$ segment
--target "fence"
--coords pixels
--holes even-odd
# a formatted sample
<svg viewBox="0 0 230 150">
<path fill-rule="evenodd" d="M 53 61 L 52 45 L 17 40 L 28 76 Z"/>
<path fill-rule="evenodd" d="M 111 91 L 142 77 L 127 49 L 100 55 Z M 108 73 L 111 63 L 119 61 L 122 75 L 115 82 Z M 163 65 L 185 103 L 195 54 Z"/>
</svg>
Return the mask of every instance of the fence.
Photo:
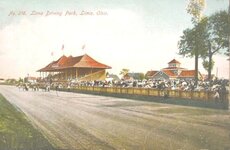
<svg viewBox="0 0 230 150">
<path fill-rule="evenodd" d="M 133 95 L 148 96 L 163 97 L 167 95 L 167 97 L 174 98 L 190 99 L 195 100 L 210 101 L 214 101 L 214 92 L 200 91 L 190 91 L 172 90 L 162 90 L 146 88 L 130 88 L 112 87 L 102 87 L 84 86 L 78 86 L 74 88 L 77 90 L 85 91 L 89 91 L 101 93 L 123 94 Z M 227 94 L 225 93 L 220 93 L 220 100 L 223 101 L 228 101 Z"/>
<path fill-rule="evenodd" d="M 220 98 L 216 101 L 214 97 L 214 92 L 198 91 L 192 91 L 170 90 L 162 90 L 147 88 L 134 88 L 112 87 L 103 87 L 83 86 L 75 86 L 69 89 L 65 87 L 58 90 L 65 91 L 77 92 L 81 93 L 92 94 L 108 96 L 123 98 L 127 98 L 141 100 L 167 103 L 172 104 L 191 106 L 199 107 L 203 107 L 221 109 L 230 109 L 229 105 L 228 94 L 227 92 L 220 93 Z"/>
</svg>

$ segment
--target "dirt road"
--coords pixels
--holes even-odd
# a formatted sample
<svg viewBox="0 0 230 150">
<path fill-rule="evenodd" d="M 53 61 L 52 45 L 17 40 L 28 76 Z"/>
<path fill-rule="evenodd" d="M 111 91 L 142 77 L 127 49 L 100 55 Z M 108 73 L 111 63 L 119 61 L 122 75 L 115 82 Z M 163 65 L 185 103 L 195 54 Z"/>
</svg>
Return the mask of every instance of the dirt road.
<svg viewBox="0 0 230 150">
<path fill-rule="evenodd" d="M 195 108 L 148 102 L 138 101 L 101 96 L 97 96 L 73 93 L 61 92 L 56 93 L 55 91 L 48 92 L 20 91 L 16 87 L 6 86 L 0 86 L 0 93 L 10 102 L 24 112 L 33 125 L 43 133 L 55 147 L 62 149 L 107 149 L 131 149 L 129 150 L 151 149 L 230 149 L 230 111 Z"/>
</svg>

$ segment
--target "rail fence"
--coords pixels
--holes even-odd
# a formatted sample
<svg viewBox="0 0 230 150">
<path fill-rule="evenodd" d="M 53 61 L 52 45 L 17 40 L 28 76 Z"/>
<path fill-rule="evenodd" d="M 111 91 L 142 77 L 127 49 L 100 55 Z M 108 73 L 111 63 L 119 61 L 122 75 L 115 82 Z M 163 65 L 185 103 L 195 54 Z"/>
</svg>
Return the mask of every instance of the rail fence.
<svg viewBox="0 0 230 150">
<path fill-rule="evenodd" d="M 214 95 L 215 93 L 214 92 L 200 91 L 190 91 L 172 90 L 162 90 L 147 88 L 130 88 L 112 87 L 101 87 L 81 86 L 77 86 L 73 89 L 84 91 L 90 91 L 100 93 L 101 93 L 122 94 L 146 96 L 162 97 L 166 96 L 170 98 L 177 98 L 188 99 L 206 101 L 215 101 Z M 226 93 L 220 93 L 220 96 L 219 101 L 228 101 L 228 94 Z"/>
<path fill-rule="evenodd" d="M 140 100 L 157 102 L 164 103 L 172 104 L 189 106 L 202 107 L 208 108 L 223 109 L 230 109 L 229 101 L 228 96 L 228 92 L 224 92 L 220 93 L 220 95 L 219 99 L 215 99 L 214 97 L 215 93 L 210 91 L 209 92 L 205 91 L 192 91 L 170 90 L 163 90 L 147 88 L 135 88 L 113 87 L 105 87 L 85 86 L 75 86 L 70 88 L 66 87 L 58 88 L 51 87 L 52 90 L 57 90 L 69 92 L 75 92 L 79 93 L 92 94 L 122 98 L 126 98 Z"/>
</svg>

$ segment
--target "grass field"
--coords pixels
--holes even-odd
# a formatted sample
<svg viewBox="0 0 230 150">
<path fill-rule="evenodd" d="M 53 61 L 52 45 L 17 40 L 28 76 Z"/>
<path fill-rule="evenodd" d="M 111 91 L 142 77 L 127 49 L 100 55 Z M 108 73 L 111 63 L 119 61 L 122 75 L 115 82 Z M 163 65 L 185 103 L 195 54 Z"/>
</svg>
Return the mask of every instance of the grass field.
<svg viewBox="0 0 230 150">
<path fill-rule="evenodd" d="M 52 150 L 54 149 L 50 143 L 43 137 L 41 133 L 36 130 L 28 121 L 25 117 L 25 115 L 19 111 L 14 107 L 0 94 L 0 150 Z"/>
</svg>

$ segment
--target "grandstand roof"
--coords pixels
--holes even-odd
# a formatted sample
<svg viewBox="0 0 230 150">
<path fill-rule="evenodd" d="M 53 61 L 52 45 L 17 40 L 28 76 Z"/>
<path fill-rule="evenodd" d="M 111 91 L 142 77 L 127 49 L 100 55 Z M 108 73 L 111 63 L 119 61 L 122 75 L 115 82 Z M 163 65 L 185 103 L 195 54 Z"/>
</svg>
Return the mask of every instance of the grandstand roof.
<svg viewBox="0 0 230 150">
<path fill-rule="evenodd" d="M 70 56 L 68 57 L 64 55 L 62 56 L 57 60 L 52 62 L 45 67 L 41 69 L 38 70 L 38 72 L 50 72 L 54 71 L 59 70 L 70 68 L 96 68 L 111 69 L 111 67 L 107 65 L 101 63 L 93 59 L 93 58 L 86 54 L 83 54 L 85 55 L 74 57 Z"/>
</svg>

